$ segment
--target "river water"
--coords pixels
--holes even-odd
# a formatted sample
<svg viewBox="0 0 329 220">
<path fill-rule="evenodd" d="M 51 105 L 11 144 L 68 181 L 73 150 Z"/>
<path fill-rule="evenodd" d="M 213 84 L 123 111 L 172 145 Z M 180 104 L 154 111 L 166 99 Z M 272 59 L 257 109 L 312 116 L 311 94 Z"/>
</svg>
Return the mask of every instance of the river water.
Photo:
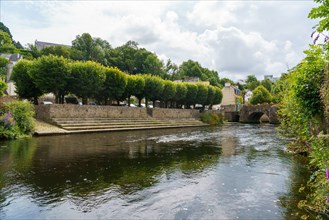
<svg viewBox="0 0 329 220">
<path fill-rule="evenodd" d="M 111 133 L 104 133 L 58 136 L 39 137 L 7 142 L 0 142 L 0 219 L 177 219 L 298 219 L 301 212 L 297 207 L 298 200 L 304 196 L 298 193 L 299 185 L 306 182 L 308 173 L 303 159 L 289 154 L 285 151 L 286 141 L 278 137 L 274 126 L 266 124 L 257 125 L 237 124 L 227 124 L 222 127 L 193 128 Z"/>
</svg>

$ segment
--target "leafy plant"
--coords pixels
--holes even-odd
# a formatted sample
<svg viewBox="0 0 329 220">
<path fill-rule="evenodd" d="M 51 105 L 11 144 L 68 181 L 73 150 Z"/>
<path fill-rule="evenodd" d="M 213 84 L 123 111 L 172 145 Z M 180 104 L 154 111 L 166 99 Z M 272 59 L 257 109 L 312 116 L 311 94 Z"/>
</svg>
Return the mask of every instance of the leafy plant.
<svg viewBox="0 0 329 220">
<path fill-rule="evenodd" d="M 208 124 L 213 125 L 222 125 L 224 123 L 224 119 L 222 114 L 220 113 L 215 113 L 205 112 L 201 114 L 201 121 Z"/>
</svg>

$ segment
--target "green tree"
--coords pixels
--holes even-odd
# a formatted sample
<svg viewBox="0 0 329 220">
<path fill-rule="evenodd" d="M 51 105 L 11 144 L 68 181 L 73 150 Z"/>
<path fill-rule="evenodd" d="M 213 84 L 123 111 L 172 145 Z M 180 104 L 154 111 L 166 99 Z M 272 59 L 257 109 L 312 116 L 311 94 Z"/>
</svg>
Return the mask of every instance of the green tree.
<svg viewBox="0 0 329 220">
<path fill-rule="evenodd" d="M 207 100 L 205 104 L 207 105 L 211 105 L 209 107 L 209 109 L 211 109 L 214 101 L 215 95 L 215 93 L 216 91 L 214 86 L 209 85 L 208 88 L 208 93 Z"/>
<path fill-rule="evenodd" d="M 181 105 L 185 103 L 187 91 L 187 87 L 185 83 L 177 82 L 179 83 L 175 83 L 176 93 L 175 98 L 174 96 L 174 100 L 176 103 L 176 107 L 181 107 Z"/>
<path fill-rule="evenodd" d="M 12 54 L 17 53 L 18 50 L 17 49 L 14 45 L 12 41 L 11 36 L 7 33 L 3 31 L 0 31 L 0 53 L 7 53 Z"/>
<path fill-rule="evenodd" d="M 218 87 L 215 87 L 215 92 L 213 100 L 213 103 L 211 104 L 215 105 L 220 104 L 222 100 L 223 96 L 222 90 Z"/>
<path fill-rule="evenodd" d="M 185 83 L 185 84 L 187 88 L 186 98 L 185 102 L 186 108 L 190 108 L 191 105 L 195 105 L 197 103 L 198 87 L 195 83 Z"/>
<path fill-rule="evenodd" d="M 163 83 L 163 89 L 161 97 L 162 101 L 164 101 L 165 105 L 165 108 L 169 107 L 168 106 L 168 101 L 173 101 L 174 98 L 176 94 L 176 89 L 175 85 L 177 85 L 173 82 L 168 80 L 164 80 Z"/>
<path fill-rule="evenodd" d="M 133 95 L 138 98 L 139 106 L 141 106 L 141 100 L 142 100 L 144 96 L 143 91 L 144 93 L 145 81 L 142 75 L 128 75 L 127 79 L 126 94 L 128 101 L 128 106 L 130 106 L 130 97 Z"/>
<path fill-rule="evenodd" d="M 164 86 L 163 81 L 164 80 L 157 76 L 148 75 L 144 75 L 145 82 L 144 95 L 144 96 L 146 100 L 146 105 L 147 105 L 149 100 L 151 100 L 153 102 L 153 106 L 155 107 L 155 103 L 156 101 L 161 99 L 161 97 L 163 90 Z"/>
<path fill-rule="evenodd" d="M 0 79 L 0 97 L 4 96 L 5 93 L 4 92 L 7 88 L 7 84 Z"/>
<path fill-rule="evenodd" d="M 37 87 L 46 93 L 54 93 L 56 100 L 55 98 L 56 103 L 64 103 L 64 96 L 68 90 L 68 80 L 70 76 L 70 69 L 68 64 L 68 60 L 62 57 L 59 57 L 51 55 L 49 56 L 43 56 L 37 59 L 31 69 L 31 76 Z"/>
<path fill-rule="evenodd" d="M 106 54 L 112 49 L 110 45 L 107 41 L 100 38 L 94 38 L 88 33 L 83 33 L 81 36 L 77 35 L 75 39 L 72 42 L 72 49 L 75 50 L 81 51 L 82 59 L 86 61 L 89 60 L 98 62 L 104 65 L 108 65 L 109 63 L 107 59 Z"/>
<path fill-rule="evenodd" d="M 88 98 L 96 98 L 97 94 L 102 90 L 105 79 L 104 67 L 99 64 L 92 61 L 83 62 L 77 61 L 71 64 L 70 88 L 71 92 L 76 95 L 82 99 L 83 104 L 88 104 Z"/>
<path fill-rule="evenodd" d="M 3 82 L 4 81 L 6 80 L 7 72 L 7 66 L 9 62 L 9 60 L 7 58 L 3 57 L 0 56 L 0 78 Z"/>
<path fill-rule="evenodd" d="M 41 55 L 48 55 L 63 56 L 63 57 L 68 59 L 71 58 L 70 48 L 65 46 L 49 46 L 51 47 L 46 47 L 44 48 L 40 51 Z"/>
<path fill-rule="evenodd" d="M 327 0 L 315 0 L 313 1 L 320 4 L 322 4 L 317 7 L 313 8 L 310 12 L 308 16 L 308 18 L 315 19 L 320 19 L 320 20 L 317 26 L 317 31 L 322 32 L 326 30 L 329 30 L 329 4 Z"/>
<path fill-rule="evenodd" d="M 252 91 L 253 94 L 250 100 L 250 103 L 253 104 L 263 103 L 268 102 L 268 103 L 272 101 L 272 97 L 270 93 L 264 86 L 261 85 L 257 87 Z"/>
<path fill-rule="evenodd" d="M 12 79 L 15 83 L 16 89 L 15 91 L 18 96 L 23 99 L 27 99 L 34 102 L 35 105 L 39 104 L 38 103 L 38 97 L 42 95 L 43 94 L 42 90 L 37 87 L 31 76 L 30 72 L 32 68 L 33 64 L 33 61 L 31 61 L 23 59 L 24 60 L 20 60 L 13 68 L 13 71 L 11 77 L 11 81 Z"/>
<path fill-rule="evenodd" d="M 188 77 L 196 77 L 201 78 L 202 73 L 202 69 L 201 65 L 197 62 L 192 60 L 187 60 L 189 61 L 184 61 L 179 67 L 179 71 L 178 69 L 180 79 L 182 79 Z"/>
<path fill-rule="evenodd" d="M 200 83 L 197 83 L 198 90 L 197 95 L 197 103 L 194 104 L 199 104 L 203 105 L 203 109 L 204 108 L 207 102 L 208 96 L 208 87 L 204 84 Z"/>
<path fill-rule="evenodd" d="M 252 91 L 257 87 L 260 85 L 260 84 L 255 75 L 248 75 L 246 81 L 245 80 L 246 84 L 246 88 Z"/>
<path fill-rule="evenodd" d="M 104 86 L 104 92 L 103 92 L 105 99 L 105 104 L 107 104 L 107 100 L 109 99 L 111 104 L 112 100 L 116 100 L 119 106 L 119 102 L 123 99 L 125 90 L 127 83 L 127 76 L 117 68 L 107 67 L 109 68 L 105 68 L 105 74 L 106 76 Z"/>
<path fill-rule="evenodd" d="M 263 80 L 260 82 L 260 85 L 264 86 L 269 92 L 272 92 L 273 82 L 272 84 L 271 80 L 267 79 Z"/>
</svg>

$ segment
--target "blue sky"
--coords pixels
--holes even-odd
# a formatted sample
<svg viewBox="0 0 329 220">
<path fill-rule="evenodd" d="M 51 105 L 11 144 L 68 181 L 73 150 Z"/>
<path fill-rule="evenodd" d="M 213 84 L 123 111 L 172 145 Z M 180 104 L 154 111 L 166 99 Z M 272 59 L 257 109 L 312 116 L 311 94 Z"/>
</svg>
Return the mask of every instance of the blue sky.
<svg viewBox="0 0 329 220">
<path fill-rule="evenodd" d="M 53 1 L 1 0 L 1 21 L 10 29 L 15 40 L 20 42 L 24 45 L 38 40 L 70 45 L 72 40 L 78 35 L 88 31 L 93 37 L 99 37 L 106 40 L 114 47 L 119 46 L 130 40 L 137 41 L 143 47 L 154 52 L 165 61 L 169 58 L 178 65 L 185 60 L 191 59 L 199 62 L 202 66 L 218 71 L 220 77 L 228 77 L 234 80 L 245 79 L 247 75 L 254 74 L 260 79 L 265 75 L 271 74 L 278 76 L 297 64 L 304 56 L 303 52 L 313 40 L 309 37 L 316 22 L 307 18 L 308 13 L 316 5 L 312 0 L 300 1 L 268 1 L 264 0 L 252 1 L 156 1 Z"/>
</svg>

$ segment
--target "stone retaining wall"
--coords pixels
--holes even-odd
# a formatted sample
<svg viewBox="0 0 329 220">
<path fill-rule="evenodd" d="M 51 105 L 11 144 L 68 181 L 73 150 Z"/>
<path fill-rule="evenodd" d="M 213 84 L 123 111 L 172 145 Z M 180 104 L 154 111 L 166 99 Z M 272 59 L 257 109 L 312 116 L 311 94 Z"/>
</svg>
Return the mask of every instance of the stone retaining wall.
<svg viewBox="0 0 329 220">
<path fill-rule="evenodd" d="M 146 118 L 151 117 L 160 119 L 163 118 L 175 119 L 176 118 L 199 118 L 200 116 L 199 110 L 187 109 L 170 109 L 156 108 L 152 109 L 140 108 L 116 106 L 98 106 L 84 105 L 84 106 L 64 104 L 65 105 L 52 104 L 54 105 L 39 105 L 35 106 L 36 118 L 44 121 L 51 122 L 51 118 Z"/>
</svg>

